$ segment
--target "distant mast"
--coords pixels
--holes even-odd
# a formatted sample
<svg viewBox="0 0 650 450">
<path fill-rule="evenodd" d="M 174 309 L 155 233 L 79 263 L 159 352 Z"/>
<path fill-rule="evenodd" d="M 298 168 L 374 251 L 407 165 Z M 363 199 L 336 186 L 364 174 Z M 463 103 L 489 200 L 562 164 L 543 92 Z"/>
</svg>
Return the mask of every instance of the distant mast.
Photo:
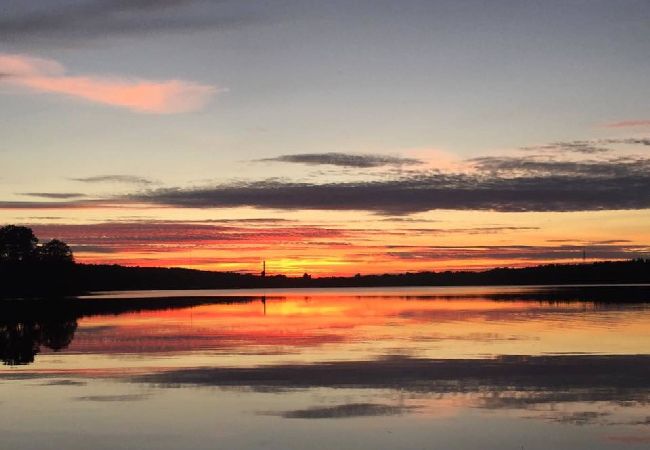
<svg viewBox="0 0 650 450">
<path fill-rule="evenodd" d="M 267 261 L 263 260 L 263 264 L 261 274 L 261 278 L 265 278 L 266 274 L 266 262 Z"/>
</svg>

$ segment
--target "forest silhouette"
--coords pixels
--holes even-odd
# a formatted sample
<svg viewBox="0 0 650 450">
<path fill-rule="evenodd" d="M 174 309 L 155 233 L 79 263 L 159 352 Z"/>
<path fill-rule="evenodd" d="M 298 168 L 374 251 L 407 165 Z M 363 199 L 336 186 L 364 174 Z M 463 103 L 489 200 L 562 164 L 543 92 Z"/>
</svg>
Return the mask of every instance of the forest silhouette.
<svg viewBox="0 0 650 450">
<path fill-rule="evenodd" d="M 214 272 L 180 268 L 134 267 L 103 264 L 97 265 L 76 263 L 71 249 L 65 242 L 54 239 L 41 245 L 30 228 L 12 225 L 0 227 L 0 298 L 25 297 L 61 297 L 99 291 L 136 290 L 193 289 L 286 288 L 430 286 L 517 285 L 623 284 L 637 284 L 650 283 L 650 259 L 642 259 L 574 264 L 552 264 L 521 268 L 497 268 L 480 271 L 411 272 L 394 274 L 359 274 L 349 277 L 313 277 L 306 274 L 300 277 L 291 277 L 281 274 L 270 275 L 265 273 L 259 275 L 233 272 Z"/>
</svg>

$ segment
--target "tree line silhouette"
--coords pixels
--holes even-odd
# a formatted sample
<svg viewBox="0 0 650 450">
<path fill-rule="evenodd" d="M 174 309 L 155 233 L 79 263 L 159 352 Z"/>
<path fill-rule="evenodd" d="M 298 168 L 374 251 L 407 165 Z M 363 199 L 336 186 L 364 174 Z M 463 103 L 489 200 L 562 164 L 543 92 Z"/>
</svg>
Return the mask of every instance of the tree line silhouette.
<svg viewBox="0 0 650 450">
<path fill-rule="evenodd" d="M 553 264 L 522 268 L 498 268 L 481 271 L 416 272 L 395 274 L 363 275 L 359 274 L 351 277 L 291 277 L 279 274 L 265 276 L 232 272 L 215 272 L 178 268 L 149 268 L 102 264 L 98 265 L 75 263 L 72 251 L 66 243 L 55 239 L 41 245 L 31 229 L 21 226 L 9 225 L 0 228 L 0 297 L 51 297 L 73 295 L 94 291 L 160 289 L 213 289 L 258 288 L 411 286 L 528 285 L 609 284 L 640 283 L 650 283 L 650 259 L 643 259 L 576 264 Z"/>
<path fill-rule="evenodd" d="M 72 250 L 66 243 L 56 239 L 40 244 L 38 239 L 30 228 L 22 226 L 8 225 L 0 228 L 0 295 L 7 296 L 60 295 L 74 291 L 73 276 L 75 264 Z"/>
</svg>

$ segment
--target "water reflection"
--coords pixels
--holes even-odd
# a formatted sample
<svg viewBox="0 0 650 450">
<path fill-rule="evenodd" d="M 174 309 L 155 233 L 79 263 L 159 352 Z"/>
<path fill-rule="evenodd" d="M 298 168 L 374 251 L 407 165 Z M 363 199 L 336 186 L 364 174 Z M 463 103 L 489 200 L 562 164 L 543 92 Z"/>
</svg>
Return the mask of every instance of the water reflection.
<svg viewBox="0 0 650 450">
<path fill-rule="evenodd" d="M 54 351 L 59 351 L 68 347 L 72 341 L 78 325 L 75 318 L 59 318 L 39 319 L 20 321 L 0 321 L 0 358 L 5 365 L 20 365 L 33 363 L 36 354 L 40 353 L 42 346 Z"/>
<path fill-rule="evenodd" d="M 91 443 L 76 440 L 79 428 L 93 436 L 96 448 L 209 448 L 217 439 L 224 448 L 348 448 L 351 441 L 359 448 L 582 448 L 586 449 L 643 448 L 650 440 L 650 306 L 647 287 L 538 289 L 540 288 L 439 289 L 242 293 L 154 293 L 138 296 L 119 294 L 52 304 L 21 302 L 0 305 L 0 356 L 7 366 L 0 368 L 0 432 L 8 449 L 26 449 L 25 442 L 54 445 L 58 448 L 87 448 Z M 37 433 L 22 424 L 47 424 L 57 419 L 57 434 Z"/>
<path fill-rule="evenodd" d="M 649 344 L 650 304 L 642 301 L 650 296 L 650 288 L 637 286 L 619 287 L 501 288 L 424 289 L 387 292 L 375 290 L 339 293 L 330 290 L 294 293 L 244 294 L 224 296 L 222 292 L 211 295 L 204 291 L 199 292 L 144 294 L 141 298 L 122 294 L 85 299 L 72 299 L 54 303 L 33 301 L 0 302 L 0 355 L 5 365 L 31 364 L 39 352 L 57 351 L 62 355 L 102 355 L 173 356 L 172 367 L 197 364 L 197 351 L 203 363 L 253 364 L 281 362 L 288 355 L 298 355 L 304 361 L 376 359 L 389 355 L 416 356 L 422 358 L 496 357 L 501 355 L 581 353 L 629 354 L 646 352 Z"/>
</svg>

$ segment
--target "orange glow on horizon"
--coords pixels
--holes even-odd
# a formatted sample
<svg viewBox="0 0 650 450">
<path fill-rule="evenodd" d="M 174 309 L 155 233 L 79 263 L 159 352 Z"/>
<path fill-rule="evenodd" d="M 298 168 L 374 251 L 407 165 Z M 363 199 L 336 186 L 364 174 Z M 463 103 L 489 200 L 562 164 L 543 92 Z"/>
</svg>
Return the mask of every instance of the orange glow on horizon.
<svg viewBox="0 0 650 450">
<path fill-rule="evenodd" d="M 352 214 L 337 212 L 326 217 L 311 210 L 292 212 L 278 220 L 273 212 L 247 208 L 219 211 L 210 216 L 202 209 L 160 208 L 143 207 L 128 204 L 128 219 L 106 221 L 104 208 L 59 209 L 60 218 L 33 223 L 15 220 L 6 211 L 4 222 L 30 225 L 41 240 L 59 239 L 71 244 L 78 262 L 96 264 L 117 264 L 147 267 L 178 267 L 214 271 L 260 273 L 262 260 L 267 260 L 267 274 L 329 276 L 456 270 L 480 270 L 498 267 L 523 267 L 553 263 L 582 263 L 584 249 L 587 262 L 602 260 L 621 260 L 650 256 L 650 218 L 645 211 L 562 213 L 512 213 L 437 211 L 412 217 L 383 217 L 365 213 Z"/>
</svg>

